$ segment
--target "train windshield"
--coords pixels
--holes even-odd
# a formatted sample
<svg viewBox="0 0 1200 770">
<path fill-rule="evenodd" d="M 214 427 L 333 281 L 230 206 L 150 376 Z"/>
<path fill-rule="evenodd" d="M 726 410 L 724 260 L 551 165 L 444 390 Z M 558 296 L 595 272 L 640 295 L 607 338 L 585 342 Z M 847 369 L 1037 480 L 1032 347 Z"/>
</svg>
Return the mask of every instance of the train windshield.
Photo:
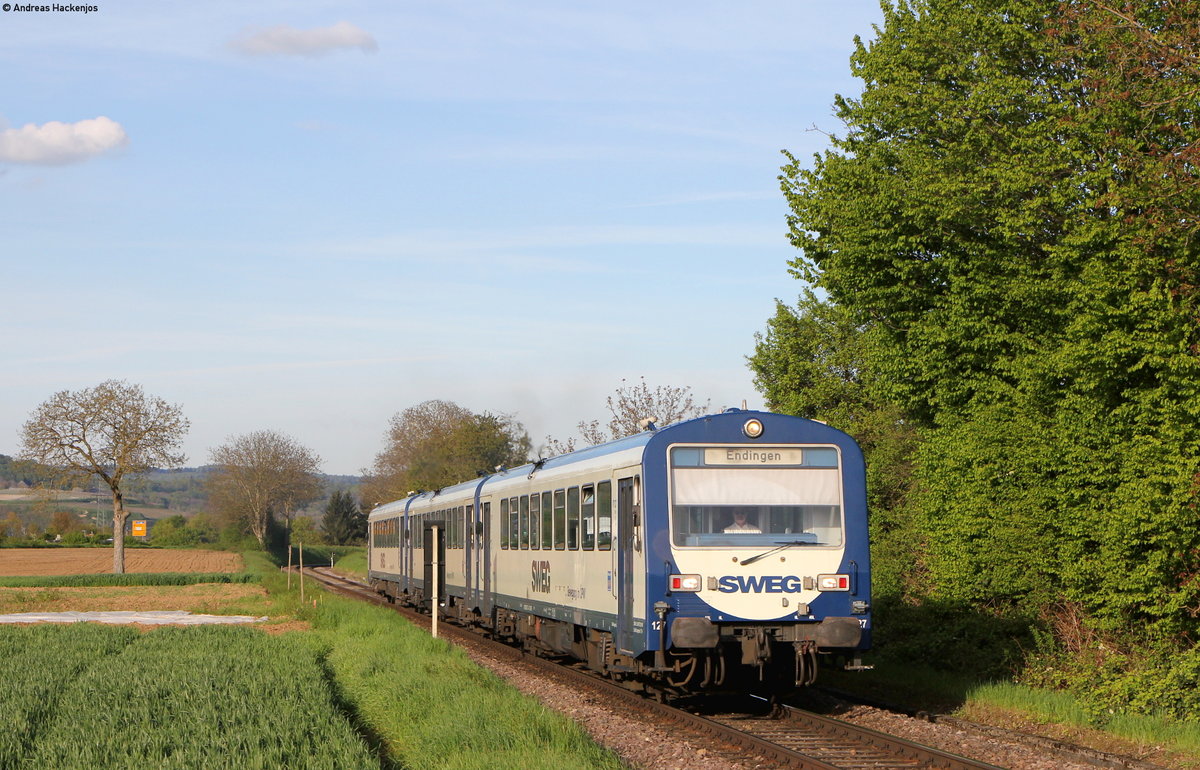
<svg viewBox="0 0 1200 770">
<path fill-rule="evenodd" d="M 674 447 L 670 451 L 673 543 L 677 546 L 726 546 L 769 545 L 787 542 L 801 546 L 838 546 L 842 545 L 841 476 L 838 450 L 834 447 L 786 447 L 708 446 L 704 447 Z"/>
</svg>

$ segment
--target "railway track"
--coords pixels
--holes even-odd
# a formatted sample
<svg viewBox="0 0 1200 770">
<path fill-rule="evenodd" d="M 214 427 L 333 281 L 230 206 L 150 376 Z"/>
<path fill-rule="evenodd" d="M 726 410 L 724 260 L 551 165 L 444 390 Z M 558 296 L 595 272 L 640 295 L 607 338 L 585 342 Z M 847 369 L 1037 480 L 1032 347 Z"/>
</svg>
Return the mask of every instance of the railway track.
<svg viewBox="0 0 1200 770">
<path fill-rule="evenodd" d="M 746 708 L 697 714 L 698 709 L 686 710 L 658 702 L 585 671 L 531 655 L 458 626 L 444 623 L 439 624 L 439 634 L 462 644 L 485 650 L 490 655 L 529 666 L 551 677 L 570 682 L 572 687 L 585 688 L 621 702 L 623 712 L 637 711 L 658 724 L 670 724 L 673 731 L 685 730 L 703 740 L 723 747 L 723 752 L 731 757 L 757 757 L 773 766 L 806 768 L 814 770 L 881 770 L 889 768 L 945 768 L 949 770 L 997 770 L 994 766 L 941 751 L 899 738 L 791 707 L 780 707 L 773 710 Z M 432 624 L 429 616 L 389 603 L 364 584 L 341 577 L 324 568 L 305 568 L 305 573 L 332 591 L 394 609 L 419 626 L 427 628 Z"/>
</svg>

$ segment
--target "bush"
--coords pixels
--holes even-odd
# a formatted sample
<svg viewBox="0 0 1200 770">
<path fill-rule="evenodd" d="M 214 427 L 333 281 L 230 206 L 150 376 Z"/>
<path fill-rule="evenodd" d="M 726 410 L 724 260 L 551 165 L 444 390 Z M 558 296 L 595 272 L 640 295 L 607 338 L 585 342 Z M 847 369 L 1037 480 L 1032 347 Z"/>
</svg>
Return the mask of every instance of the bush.
<svg viewBox="0 0 1200 770">
<path fill-rule="evenodd" d="M 1134 632 L 1117 633 L 1097 629 L 1097 624 L 1076 604 L 1062 604 L 1044 612 L 1040 626 L 1034 633 L 1034 646 L 1019 679 L 1023 684 L 1066 691 L 1072 694 L 1094 724 L 1103 725 L 1117 715 L 1155 715 L 1182 722 L 1200 723 L 1200 646 L 1146 640 Z"/>
</svg>

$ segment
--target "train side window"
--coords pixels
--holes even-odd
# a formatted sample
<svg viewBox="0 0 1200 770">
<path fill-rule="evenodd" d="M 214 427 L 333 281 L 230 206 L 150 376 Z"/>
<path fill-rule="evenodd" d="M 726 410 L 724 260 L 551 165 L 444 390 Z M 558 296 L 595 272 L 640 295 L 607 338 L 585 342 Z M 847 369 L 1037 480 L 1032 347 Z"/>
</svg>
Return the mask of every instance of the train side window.
<svg viewBox="0 0 1200 770">
<path fill-rule="evenodd" d="M 526 494 L 520 497 L 520 526 L 521 540 L 520 549 L 529 549 L 529 498 Z"/>
<path fill-rule="evenodd" d="M 582 510 L 583 544 L 583 550 L 594 550 L 596 530 L 595 523 L 595 488 L 591 485 L 584 485 L 581 492 L 582 496 L 581 506 Z"/>
<path fill-rule="evenodd" d="M 530 549 L 540 549 L 540 539 L 539 534 L 541 530 L 541 497 L 536 493 L 530 495 L 530 509 L 529 513 L 530 527 Z"/>
<path fill-rule="evenodd" d="M 464 522 L 465 542 L 464 544 L 469 546 L 474 542 L 473 531 L 474 505 L 467 505 L 464 510 L 465 512 Z"/>
<path fill-rule="evenodd" d="M 518 498 L 514 497 L 509 499 L 510 533 L 510 547 L 515 549 L 520 547 L 519 534 L 519 511 Z"/>
<path fill-rule="evenodd" d="M 552 545 L 552 518 L 553 514 L 552 509 L 552 492 L 547 491 L 542 493 L 541 497 L 542 511 L 542 533 L 541 540 L 543 549 L 551 549 Z"/>
<path fill-rule="evenodd" d="M 501 530 L 500 543 L 502 549 L 509 549 L 510 526 L 509 511 L 509 502 L 507 498 L 502 498 L 500 502 L 500 526 Z"/>
<path fill-rule="evenodd" d="M 566 491 L 561 489 L 554 492 L 554 549 L 561 550 L 565 548 L 566 532 Z"/>
<path fill-rule="evenodd" d="M 465 507 L 459 506 L 455 511 L 456 539 L 456 547 L 462 549 L 465 547 L 467 534 L 467 525 L 465 515 Z"/>
<path fill-rule="evenodd" d="M 571 550 L 579 550 L 580 523 L 580 492 L 578 487 L 572 487 L 567 490 L 567 547 Z"/>
<path fill-rule="evenodd" d="M 612 528 L 612 510 L 611 481 L 601 481 L 597 486 L 597 549 L 602 550 L 611 550 Z"/>
</svg>

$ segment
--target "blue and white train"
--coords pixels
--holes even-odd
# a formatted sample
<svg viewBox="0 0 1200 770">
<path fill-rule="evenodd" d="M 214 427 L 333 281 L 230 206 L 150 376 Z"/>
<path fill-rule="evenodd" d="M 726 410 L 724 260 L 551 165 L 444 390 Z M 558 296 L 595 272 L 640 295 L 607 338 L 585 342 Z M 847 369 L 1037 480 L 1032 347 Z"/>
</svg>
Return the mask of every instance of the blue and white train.
<svg viewBox="0 0 1200 770">
<path fill-rule="evenodd" d="M 571 657 L 633 688 L 664 694 L 723 691 L 785 692 L 813 683 L 819 655 L 857 668 L 871 637 L 870 573 L 863 455 L 851 437 L 822 423 L 773 413 L 728 410 L 384 504 L 370 513 L 369 580 L 388 599 L 430 609 L 436 563 L 439 617 L 480 628 L 541 654 Z"/>
</svg>

